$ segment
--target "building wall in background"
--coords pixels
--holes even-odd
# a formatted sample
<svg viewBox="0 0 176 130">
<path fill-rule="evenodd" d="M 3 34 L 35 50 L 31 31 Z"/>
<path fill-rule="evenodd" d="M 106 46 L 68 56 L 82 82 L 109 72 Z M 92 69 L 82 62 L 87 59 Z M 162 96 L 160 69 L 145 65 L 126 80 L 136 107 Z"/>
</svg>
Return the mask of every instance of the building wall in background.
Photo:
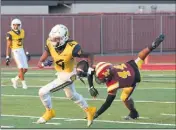
<svg viewBox="0 0 176 130">
<path fill-rule="evenodd" d="M 68 5 L 68 7 L 60 4 L 57 6 L 46 6 L 48 5 L 42 6 L 21 6 L 2 6 L 1 9 L 2 14 L 39 14 L 58 13 L 73 13 L 92 12 L 108 12 L 106 13 L 112 12 L 127 13 L 138 12 L 139 8 L 137 7 L 142 6 L 146 7 L 145 8 L 144 11 L 147 12 L 151 12 L 151 7 L 152 5 L 156 5 L 157 7 L 157 11 L 175 11 L 175 4 L 137 4 L 138 3 L 132 4 L 119 4 L 115 3 L 113 4 L 76 4 Z"/>
<path fill-rule="evenodd" d="M 138 10 L 138 6 L 145 6 L 144 12 L 145 10 L 145 12 L 149 12 L 151 11 L 151 7 L 152 5 L 156 5 L 157 6 L 157 10 L 160 11 L 172 11 L 174 12 L 176 8 L 175 9 L 175 4 L 139 4 L 141 3 L 137 4 L 136 3 L 134 4 L 72 4 L 72 8 L 71 12 L 73 13 L 88 12 L 119 12 L 123 13 L 121 12 L 128 13 L 137 12 Z"/>
<path fill-rule="evenodd" d="M 1 14 L 48 14 L 49 10 L 48 11 L 48 6 L 1 6 Z"/>
</svg>

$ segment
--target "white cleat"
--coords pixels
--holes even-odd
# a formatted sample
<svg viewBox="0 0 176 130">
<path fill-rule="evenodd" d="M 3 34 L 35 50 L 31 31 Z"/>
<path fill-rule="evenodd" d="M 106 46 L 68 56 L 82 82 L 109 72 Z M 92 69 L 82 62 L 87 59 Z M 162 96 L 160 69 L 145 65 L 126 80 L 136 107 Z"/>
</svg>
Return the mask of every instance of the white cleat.
<svg viewBox="0 0 176 130">
<path fill-rule="evenodd" d="M 28 88 L 27 85 L 23 85 L 22 87 L 23 89 L 27 89 Z"/>
<path fill-rule="evenodd" d="M 88 120 L 87 125 L 89 127 L 92 125 L 93 121 Z"/>
<path fill-rule="evenodd" d="M 46 120 L 42 117 L 40 117 L 37 121 L 36 123 L 38 124 L 42 124 L 46 123 Z"/>
<path fill-rule="evenodd" d="M 13 78 L 12 77 L 11 81 L 13 85 L 14 88 L 17 89 L 17 81 Z"/>
</svg>

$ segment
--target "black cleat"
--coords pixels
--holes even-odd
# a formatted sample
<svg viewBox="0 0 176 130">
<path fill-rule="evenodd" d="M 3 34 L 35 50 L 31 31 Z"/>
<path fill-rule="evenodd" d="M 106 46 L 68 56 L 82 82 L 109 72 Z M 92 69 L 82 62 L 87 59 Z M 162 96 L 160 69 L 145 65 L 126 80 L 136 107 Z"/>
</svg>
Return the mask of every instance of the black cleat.
<svg viewBox="0 0 176 130">
<path fill-rule="evenodd" d="M 128 116 L 127 116 L 123 119 L 128 120 L 133 119 L 137 119 L 139 116 L 138 112 L 135 110 L 136 111 L 131 111 Z"/>
<path fill-rule="evenodd" d="M 152 43 L 152 50 L 158 47 L 161 43 L 162 42 L 164 41 L 165 35 L 164 34 L 160 34 L 159 37 L 157 37 L 155 41 Z"/>
</svg>

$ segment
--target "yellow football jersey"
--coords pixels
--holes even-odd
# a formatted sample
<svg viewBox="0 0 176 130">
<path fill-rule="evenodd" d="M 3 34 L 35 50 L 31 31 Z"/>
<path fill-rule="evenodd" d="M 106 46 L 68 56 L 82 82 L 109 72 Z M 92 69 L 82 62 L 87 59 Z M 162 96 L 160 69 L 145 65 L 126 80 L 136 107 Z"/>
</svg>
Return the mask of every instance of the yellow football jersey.
<svg viewBox="0 0 176 130">
<path fill-rule="evenodd" d="M 56 71 L 61 72 L 72 72 L 73 70 L 75 61 L 73 55 L 72 55 L 74 48 L 78 43 L 75 41 L 73 41 L 67 42 L 65 49 L 60 53 L 57 52 L 49 40 L 47 40 L 47 44 L 46 44 L 49 50 L 50 54 L 52 57 L 54 61 L 54 66 Z"/>
<path fill-rule="evenodd" d="M 21 29 L 19 33 L 19 34 L 12 30 L 7 33 L 6 39 L 8 40 L 8 39 L 12 40 L 12 43 L 10 47 L 11 47 L 11 49 L 23 48 L 23 40 L 25 36 L 25 33 L 23 29 Z"/>
</svg>

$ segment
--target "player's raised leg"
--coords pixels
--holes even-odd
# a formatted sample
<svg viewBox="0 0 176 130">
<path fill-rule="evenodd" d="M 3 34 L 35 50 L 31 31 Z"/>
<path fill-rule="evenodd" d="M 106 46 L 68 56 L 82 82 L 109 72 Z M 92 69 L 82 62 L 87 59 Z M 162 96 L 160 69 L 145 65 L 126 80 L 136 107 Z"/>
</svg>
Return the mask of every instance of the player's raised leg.
<svg viewBox="0 0 176 130">
<path fill-rule="evenodd" d="M 149 54 L 151 52 L 159 46 L 164 40 L 165 36 L 162 34 L 160 34 L 151 45 L 139 52 L 138 57 L 135 61 L 138 66 L 139 70 L 142 66 L 143 62 L 145 59 Z"/>
</svg>

